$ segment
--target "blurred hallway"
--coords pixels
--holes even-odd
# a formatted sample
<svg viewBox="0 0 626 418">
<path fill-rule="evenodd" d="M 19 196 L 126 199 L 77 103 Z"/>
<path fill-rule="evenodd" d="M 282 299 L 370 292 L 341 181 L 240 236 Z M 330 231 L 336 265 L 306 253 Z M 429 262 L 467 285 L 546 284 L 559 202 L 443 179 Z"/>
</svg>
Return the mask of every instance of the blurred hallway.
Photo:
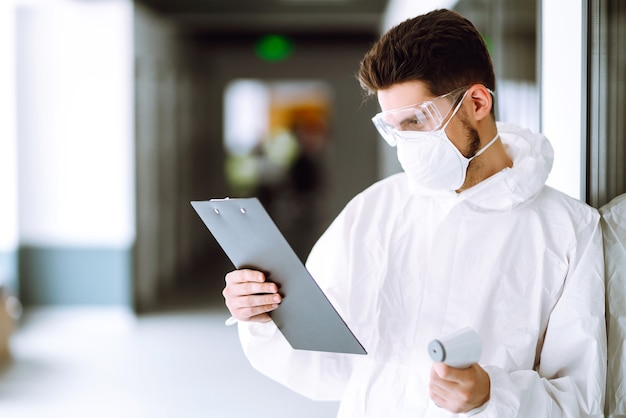
<svg viewBox="0 0 626 418">
<path fill-rule="evenodd" d="M 114 308 L 43 308 L 29 310 L 12 343 L 14 358 L 11 363 L 0 368 L 0 416 L 15 418 L 82 418 L 86 417 L 153 418 L 185 417 L 236 418 L 240 417 L 305 418 L 335 417 L 338 404 L 331 402 L 313 402 L 286 389 L 253 370 L 243 355 L 238 340 L 236 327 L 228 327 L 223 324 L 228 315 L 225 309 L 211 308 L 197 304 L 191 308 L 160 311 L 136 317 L 123 310 Z"/>
</svg>

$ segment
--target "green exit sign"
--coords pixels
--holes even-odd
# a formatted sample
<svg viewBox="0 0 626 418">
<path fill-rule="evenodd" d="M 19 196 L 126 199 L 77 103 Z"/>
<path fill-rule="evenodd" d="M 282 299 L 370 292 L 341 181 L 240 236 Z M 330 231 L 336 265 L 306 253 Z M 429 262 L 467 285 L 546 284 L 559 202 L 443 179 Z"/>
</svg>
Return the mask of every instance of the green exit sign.
<svg viewBox="0 0 626 418">
<path fill-rule="evenodd" d="M 279 35 L 265 35 L 257 41 L 255 49 L 258 56 L 262 59 L 268 61 L 284 61 L 293 51 L 293 42 L 287 37 Z"/>
</svg>

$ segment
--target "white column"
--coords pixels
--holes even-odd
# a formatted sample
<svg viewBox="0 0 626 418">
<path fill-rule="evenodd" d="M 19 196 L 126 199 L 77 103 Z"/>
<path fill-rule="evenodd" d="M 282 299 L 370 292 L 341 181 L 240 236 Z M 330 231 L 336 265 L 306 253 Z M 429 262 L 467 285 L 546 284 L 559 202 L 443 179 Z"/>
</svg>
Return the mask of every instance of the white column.
<svg viewBox="0 0 626 418">
<path fill-rule="evenodd" d="M 76 0 L 16 0 L 19 2 L 17 60 L 19 187 L 20 282 L 36 303 L 105 303 L 109 300 L 129 300 L 130 256 L 135 234 L 134 225 L 134 124 L 133 5 L 131 0 L 80 1 Z"/>
<path fill-rule="evenodd" d="M 129 246 L 134 238 L 133 155 L 133 38 L 132 3 L 128 0 L 107 0 L 92 2 L 69 0 L 49 0 L 42 2 L 27 2 L 21 6 L 20 17 L 24 25 L 21 29 L 19 90 L 20 94 L 20 229 L 21 242 L 25 244 L 82 245 L 104 245 Z"/>
<path fill-rule="evenodd" d="M 583 162 L 582 103 L 582 7 L 581 0 L 546 0 L 541 2 L 541 129 L 551 142 L 555 151 L 555 162 L 547 183 L 552 186 L 576 198 L 581 198 L 582 183 L 584 179 Z"/>
<path fill-rule="evenodd" d="M 0 279 L 0 285 L 8 285 L 16 290 L 15 263 L 16 263 L 17 237 L 17 179 L 16 175 L 17 165 L 15 118 L 16 118 L 15 75 L 15 5 L 13 0 L 2 0 L 0 4 L 0 142 Z"/>
</svg>

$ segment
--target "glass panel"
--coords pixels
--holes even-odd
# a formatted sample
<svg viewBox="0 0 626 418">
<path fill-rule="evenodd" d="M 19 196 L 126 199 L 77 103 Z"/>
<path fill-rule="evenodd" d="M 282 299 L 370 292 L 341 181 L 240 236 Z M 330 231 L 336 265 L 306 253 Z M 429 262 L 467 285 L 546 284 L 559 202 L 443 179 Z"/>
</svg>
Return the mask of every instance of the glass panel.
<svg viewBox="0 0 626 418">
<path fill-rule="evenodd" d="M 539 92 L 537 78 L 537 0 L 488 0 L 465 0 L 457 3 L 453 9 L 470 20 L 483 36 L 491 54 L 497 79 L 496 84 L 496 108 L 498 120 L 514 123 L 537 132 L 540 128 L 540 119 Z"/>
<path fill-rule="evenodd" d="M 587 159 L 589 172 L 587 196 L 589 202 L 596 207 L 600 207 L 615 197 L 626 192 L 626 117 L 626 78 L 626 51 L 624 47 L 626 43 L 626 4 L 622 1 L 589 1 L 586 13 L 588 28 L 587 34 L 589 49 L 587 53 L 588 68 L 587 81 L 587 139 L 589 146 Z"/>
</svg>

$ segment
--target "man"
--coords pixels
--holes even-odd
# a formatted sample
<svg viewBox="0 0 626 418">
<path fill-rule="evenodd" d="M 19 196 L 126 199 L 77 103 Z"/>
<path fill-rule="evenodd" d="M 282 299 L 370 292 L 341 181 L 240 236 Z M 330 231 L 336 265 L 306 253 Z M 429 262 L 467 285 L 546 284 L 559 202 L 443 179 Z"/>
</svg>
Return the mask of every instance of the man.
<svg viewBox="0 0 626 418">
<path fill-rule="evenodd" d="M 307 261 L 307 267 L 369 353 L 366 357 L 292 350 L 268 315 L 282 300 L 275 285 L 258 272 L 245 270 L 228 273 L 224 293 L 228 308 L 239 323 L 240 336 L 245 353 L 255 368 L 298 392 L 315 399 L 341 399 L 339 417 L 436 417 L 464 413 L 487 417 L 561 417 L 602 416 L 606 367 L 602 241 L 597 210 L 544 185 L 552 164 L 552 149 L 545 137 L 511 125 L 495 124 L 493 108 L 494 74 L 488 51 L 479 33 L 469 21 L 454 12 L 440 9 L 404 22 L 388 31 L 366 54 L 358 74 L 362 86 L 377 97 L 383 111 L 372 119 L 385 141 L 396 147 L 403 172 L 374 184 L 351 201 L 315 245 Z M 482 336 L 483 352 L 479 363 L 463 370 L 430 361 L 426 349 L 428 341 L 470 326 Z"/>
</svg>

